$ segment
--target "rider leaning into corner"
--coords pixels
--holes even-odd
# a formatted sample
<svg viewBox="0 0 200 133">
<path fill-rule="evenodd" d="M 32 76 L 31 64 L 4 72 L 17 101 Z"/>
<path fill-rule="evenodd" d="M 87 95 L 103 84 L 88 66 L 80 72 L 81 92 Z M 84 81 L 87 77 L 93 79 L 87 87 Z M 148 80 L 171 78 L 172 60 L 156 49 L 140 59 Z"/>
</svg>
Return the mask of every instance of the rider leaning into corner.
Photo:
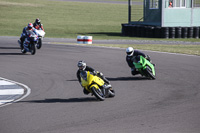
<svg viewBox="0 0 200 133">
<path fill-rule="evenodd" d="M 27 23 L 29 24 L 25 27 L 24 27 L 21 35 L 20 40 L 17 41 L 21 44 L 21 49 L 23 49 L 23 43 L 26 37 L 27 39 L 29 31 L 33 31 L 36 35 L 38 35 L 35 28 L 34 28 L 32 23 Z"/>
<path fill-rule="evenodd" d="M 33 24 L 33 27 L 38 30 L 40 30 L 40 29 L 44 31 L 43 24 L 41 24 L 41 21 L 38 17 Z"/>
<path fill-rule="evenodd" d="M 79 69 L 77 71 L 77 77 L 80 84 L 81 84 L 81 80 L 80 73 L 82 71 L 90 71 L 90 72 L 104 80 L 104 82 L 107 82 L 105 83 L 110 84 L 110 82 L 104 77 L 102 73 L 96 72 L 92 67 L 85 65 L 87 64 L 83 61 L 79 61 L 77 65 Z M 84 88 L 83 89 L 83 93 L 87 95 L 87 94 L 91 93 L 89 92 Z"/>
<path fill-rule="evenodd" d="M 139 72 L 135 67 L 133 63 L 133 61 L 137 60 L 138 62 L 140 58 L 138 57 L 142 56 L 151 62 L 150 57 L 147 55 L 146 55 L 142 52 L 138 50 L 134 50 L 132 47 L 128 47 L 126 50 L 127 56 L 126 55 L 126 60 L 128 64 L 128 65 L 131 69 L 132 76 L 133 75 L 139 74 Z"/>
</svg>

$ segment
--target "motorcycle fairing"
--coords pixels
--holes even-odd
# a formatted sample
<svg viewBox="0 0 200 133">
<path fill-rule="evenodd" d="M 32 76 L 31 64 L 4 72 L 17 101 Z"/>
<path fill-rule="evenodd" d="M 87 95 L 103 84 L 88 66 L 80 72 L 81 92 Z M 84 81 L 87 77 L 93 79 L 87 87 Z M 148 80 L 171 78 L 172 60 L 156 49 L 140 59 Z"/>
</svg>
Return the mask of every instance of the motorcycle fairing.
<svg viewBox="0 0 200 133">
<path fill-rule="evenodd" d="M 104 85 L 104 81 L 100 78 L 96 76 L 95 76 L 88 71 L 82 71 L 80 74 L 81 78 L 81 82 L 82 86 L 88 90 L 90 93 L 91 91 L 91 89 L 89 88 L 96 87 L 94 88 L 99 89 L 99 86 L 103 86 Z"/>
<path fill-rule="evenodd" d="M 140 61 L 136 62 L 133 62 L 133 64 L 134 64 L 136 69 L 140 70 L 141 68 L 142 70 L 146 69 L 146 66 L 149 66 L 151 69 L 154 76 L 155 74 L 155 69 L 153 64 L 152 64 L 146 59 L 142 56 L 140 56 Z"/>
</svg>

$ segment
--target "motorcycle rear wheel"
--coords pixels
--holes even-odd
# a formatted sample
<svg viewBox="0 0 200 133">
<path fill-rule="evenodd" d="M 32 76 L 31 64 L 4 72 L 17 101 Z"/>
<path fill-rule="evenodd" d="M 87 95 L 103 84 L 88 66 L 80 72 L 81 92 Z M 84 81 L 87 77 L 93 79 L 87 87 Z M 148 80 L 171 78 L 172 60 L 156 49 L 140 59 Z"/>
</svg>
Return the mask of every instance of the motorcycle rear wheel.
<svg viewBox="0 0 200 133">
<path fill-rule="evenodd" d="M 101 101 L 104 101 L 105 100 L 105 96 L 99 88 L 97 89 L 94 87 L 92 87 L 91 89 L 92 93 L 96 96 L 95 97 Z"/>
<path fill-rule="evenodd" d="M 38 40 L 37 49 L 40 49 L 42 45 L 42 41 L 41 38 Z"/>
</svg>

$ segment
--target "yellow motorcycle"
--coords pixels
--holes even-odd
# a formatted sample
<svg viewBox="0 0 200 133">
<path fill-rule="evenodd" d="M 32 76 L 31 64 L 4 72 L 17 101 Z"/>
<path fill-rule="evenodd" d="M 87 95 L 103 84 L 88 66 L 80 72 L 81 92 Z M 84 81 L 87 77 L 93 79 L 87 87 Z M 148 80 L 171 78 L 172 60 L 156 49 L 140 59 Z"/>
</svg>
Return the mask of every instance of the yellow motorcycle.
<svg viewBox="0 0 200 133">
<path fill-rule="evenodd" d="M 81 84 L 88 92 L 92 93 L 95 97 L 101 101 L 103 101 L 106 99 L 104 98 L 113 97 L 115 96 L 115 92 L 112 88 L 111 84 L 109 84 L 105 83 L 103 79 L 102 79 L 98 76 L 96 76 L 100 74 L 98 72 L 97 75 L 95 75 L 92 73 L 88 71 L 81 71 L 80 74 L 81 80 Z"/>
</svg>

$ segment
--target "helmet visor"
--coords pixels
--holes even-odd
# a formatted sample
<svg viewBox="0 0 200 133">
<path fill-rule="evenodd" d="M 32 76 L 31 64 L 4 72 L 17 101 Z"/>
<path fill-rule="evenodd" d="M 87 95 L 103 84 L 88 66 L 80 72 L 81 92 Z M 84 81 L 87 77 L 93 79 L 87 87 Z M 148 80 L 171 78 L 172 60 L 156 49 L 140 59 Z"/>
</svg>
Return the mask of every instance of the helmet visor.
<svg viewBox="0 0 200 133">
<path fill-rule="evenodd" d="M 134 52 L 126 52 L 128 56 L 129 55 L 130 55 Z"/>
<path fill-rule="evenodd" d="M 79 66 L 79 70 L 83 70 L 84 68 L 84 66 Z"/>
<path fill-rule="evenodd" d="M 87 72 L 85 71 L 81 71 L 80 74 L 81 77 L 85 80 L 87 80 Z"/>
</svg>

